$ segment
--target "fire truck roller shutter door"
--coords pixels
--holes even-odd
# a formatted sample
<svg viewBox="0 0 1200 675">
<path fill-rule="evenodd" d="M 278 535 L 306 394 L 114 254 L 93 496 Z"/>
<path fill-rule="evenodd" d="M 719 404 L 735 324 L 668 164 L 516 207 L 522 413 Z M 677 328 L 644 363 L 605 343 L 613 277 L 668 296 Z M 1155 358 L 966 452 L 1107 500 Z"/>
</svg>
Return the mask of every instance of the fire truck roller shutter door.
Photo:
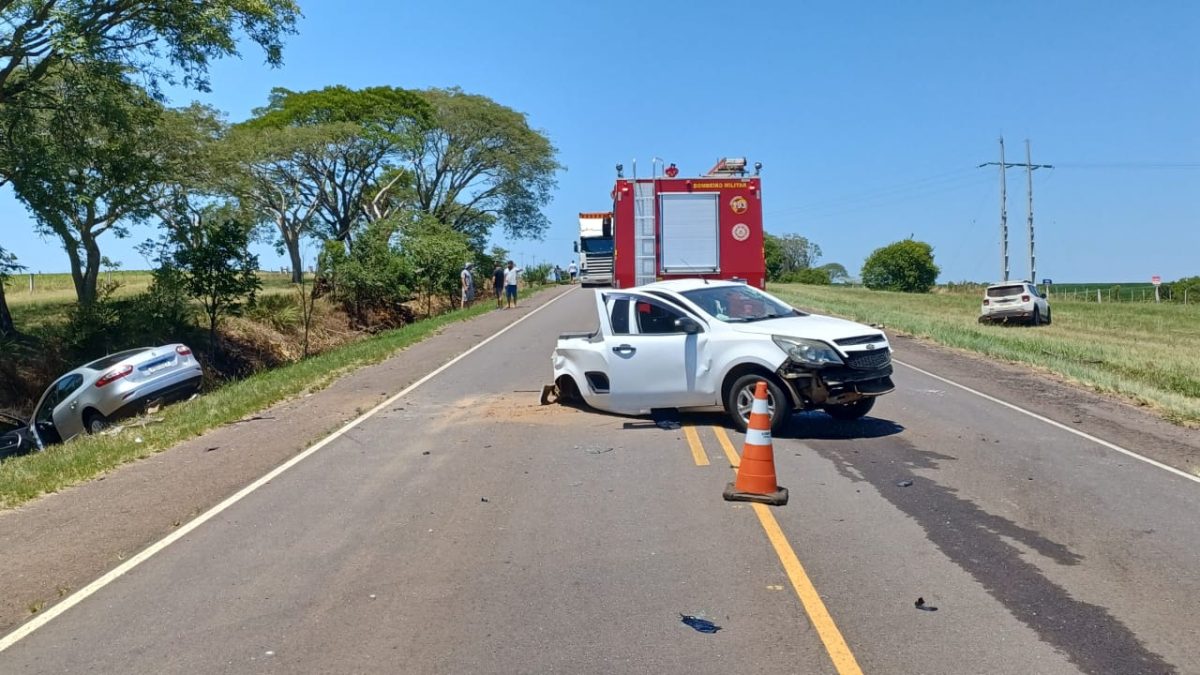
<svg viewBox="0 0 1200 675">
<path fill-rule="evenodd" d="M 719 195 L 715 193 L 667 193 L 660 195 L 662 235 L 661 239 L 662 257 L 662 269 L 664 273 L 710 273 L 719 271 L 719 250 Z"/>
</svg>

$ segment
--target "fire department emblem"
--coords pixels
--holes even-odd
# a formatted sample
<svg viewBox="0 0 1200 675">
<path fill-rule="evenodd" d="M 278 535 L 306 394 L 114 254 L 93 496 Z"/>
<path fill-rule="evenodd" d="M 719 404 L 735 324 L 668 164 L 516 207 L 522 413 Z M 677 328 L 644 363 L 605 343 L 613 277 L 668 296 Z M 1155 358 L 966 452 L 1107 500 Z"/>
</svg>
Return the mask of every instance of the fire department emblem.
<svg viewBox="0 0 1200 675">
<path fill-rule="evenodd" d="M 744 223 L 739 223 L 734 225 L 731 232 L 733 239 L 740 242 L 745 241 L 750 237 L 750 227 Z"/>
<path fill-rule="evenodd" d="M 730 200 L 729 204 L 732 211 L 736 214 L 741 214 L 747 211 L 748 207 L 748 202 L 743 196 L 736 196 Z"/>
</svg>

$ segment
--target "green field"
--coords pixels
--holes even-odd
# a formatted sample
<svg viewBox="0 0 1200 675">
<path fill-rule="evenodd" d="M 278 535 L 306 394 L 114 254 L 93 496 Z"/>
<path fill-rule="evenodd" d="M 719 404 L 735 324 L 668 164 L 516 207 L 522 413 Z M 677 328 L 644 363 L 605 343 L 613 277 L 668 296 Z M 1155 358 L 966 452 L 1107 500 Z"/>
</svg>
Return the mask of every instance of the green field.
<svg viewBox="0 0 1200 675">
<path fill-rule="evenodd" d="M 1200 304 L 1104 303 L 1075 301 L 1052 295 L 1053 325 L 1037 327 L 980 325 L 977 321 L 980 307 L 979 295 L 960 293 L 904 294 L 834 286 L 772 285 L 770 290 L 795 305 L 864 322 L 883 324 L 887 329 L 931 340 L 940 344 L 1045 369 L 1096 390 L 1121 395 L 1141 405 L 1151 406 L 1171 421 L 1189 426 L 1200 426 Z"/>
<path fill-rule="evenodd" d="M 74 304 L 76 297 L 71 275 L 67 273 L 33 274 L 33 289 L 31 293 L 29 274 L 17 274 L 12 276 L 5 285 L 6 298 L 18 328 L 25 331 L 65 317 L 67 309 Z M 100 282 L 115 282 L 120 285 L 113 294 L 114 297 L 127 297 L 146 291 L 153 277 L 149 271 L 114 271 L 101 273 Z M 291 290 L 290 276 L 274 272 L 260 272 L 259 276 L 263 284 L 261 294 L 267 295 Z"/>
</svg>

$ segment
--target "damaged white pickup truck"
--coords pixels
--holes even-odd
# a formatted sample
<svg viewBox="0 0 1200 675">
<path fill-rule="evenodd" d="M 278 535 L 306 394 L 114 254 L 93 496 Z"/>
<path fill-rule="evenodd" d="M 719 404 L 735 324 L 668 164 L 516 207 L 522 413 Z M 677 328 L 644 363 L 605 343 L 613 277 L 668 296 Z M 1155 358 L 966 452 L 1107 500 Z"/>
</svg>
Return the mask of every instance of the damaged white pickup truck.
<svg viewBox="0 0 1200 675">
<path fill-rule="evenodd" d="M 687 409 L 724 408 L 738 428 L 745 430 L 757 381 L 768 381 L 772 429 L 780 429 L 794 411 L 822 409 L 838 420 L 855 420 L 869 413 L 877 397 L 893 390 L 890 344 L 882 331 L 850 321 L 800 312 L 771 295 L 743 283 L 689 279 L 660 282 L 629 289 L 595 291 L 598 327 L 595 331 L 561 334 L 552 357 L 555 389 L 562 402 L 581 400 L 595 409 L 621 414 L 637 415 L 664 408 Z"/>
</svg>

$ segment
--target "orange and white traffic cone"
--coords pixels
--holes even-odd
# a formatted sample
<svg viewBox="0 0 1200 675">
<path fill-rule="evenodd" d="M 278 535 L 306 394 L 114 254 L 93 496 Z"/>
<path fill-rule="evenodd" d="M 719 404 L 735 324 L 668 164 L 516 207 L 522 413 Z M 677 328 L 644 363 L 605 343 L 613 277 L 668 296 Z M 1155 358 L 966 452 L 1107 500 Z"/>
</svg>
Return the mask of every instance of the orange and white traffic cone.
<svg viewBox="0 0 1200 675">
<path fill-rule="evenodd" d="M 768 390 L 766 381 L 759 381 L 756 388 L 742 454 L 735 481 L 728 484 L 723 494 L 726 501 L 745 501 L 762 503 L 770 505 L 785 505 L 788 500 L 788 490 L 777 485 L 770 426 L 770 415 L 768 405 Z"/>
</svg>

